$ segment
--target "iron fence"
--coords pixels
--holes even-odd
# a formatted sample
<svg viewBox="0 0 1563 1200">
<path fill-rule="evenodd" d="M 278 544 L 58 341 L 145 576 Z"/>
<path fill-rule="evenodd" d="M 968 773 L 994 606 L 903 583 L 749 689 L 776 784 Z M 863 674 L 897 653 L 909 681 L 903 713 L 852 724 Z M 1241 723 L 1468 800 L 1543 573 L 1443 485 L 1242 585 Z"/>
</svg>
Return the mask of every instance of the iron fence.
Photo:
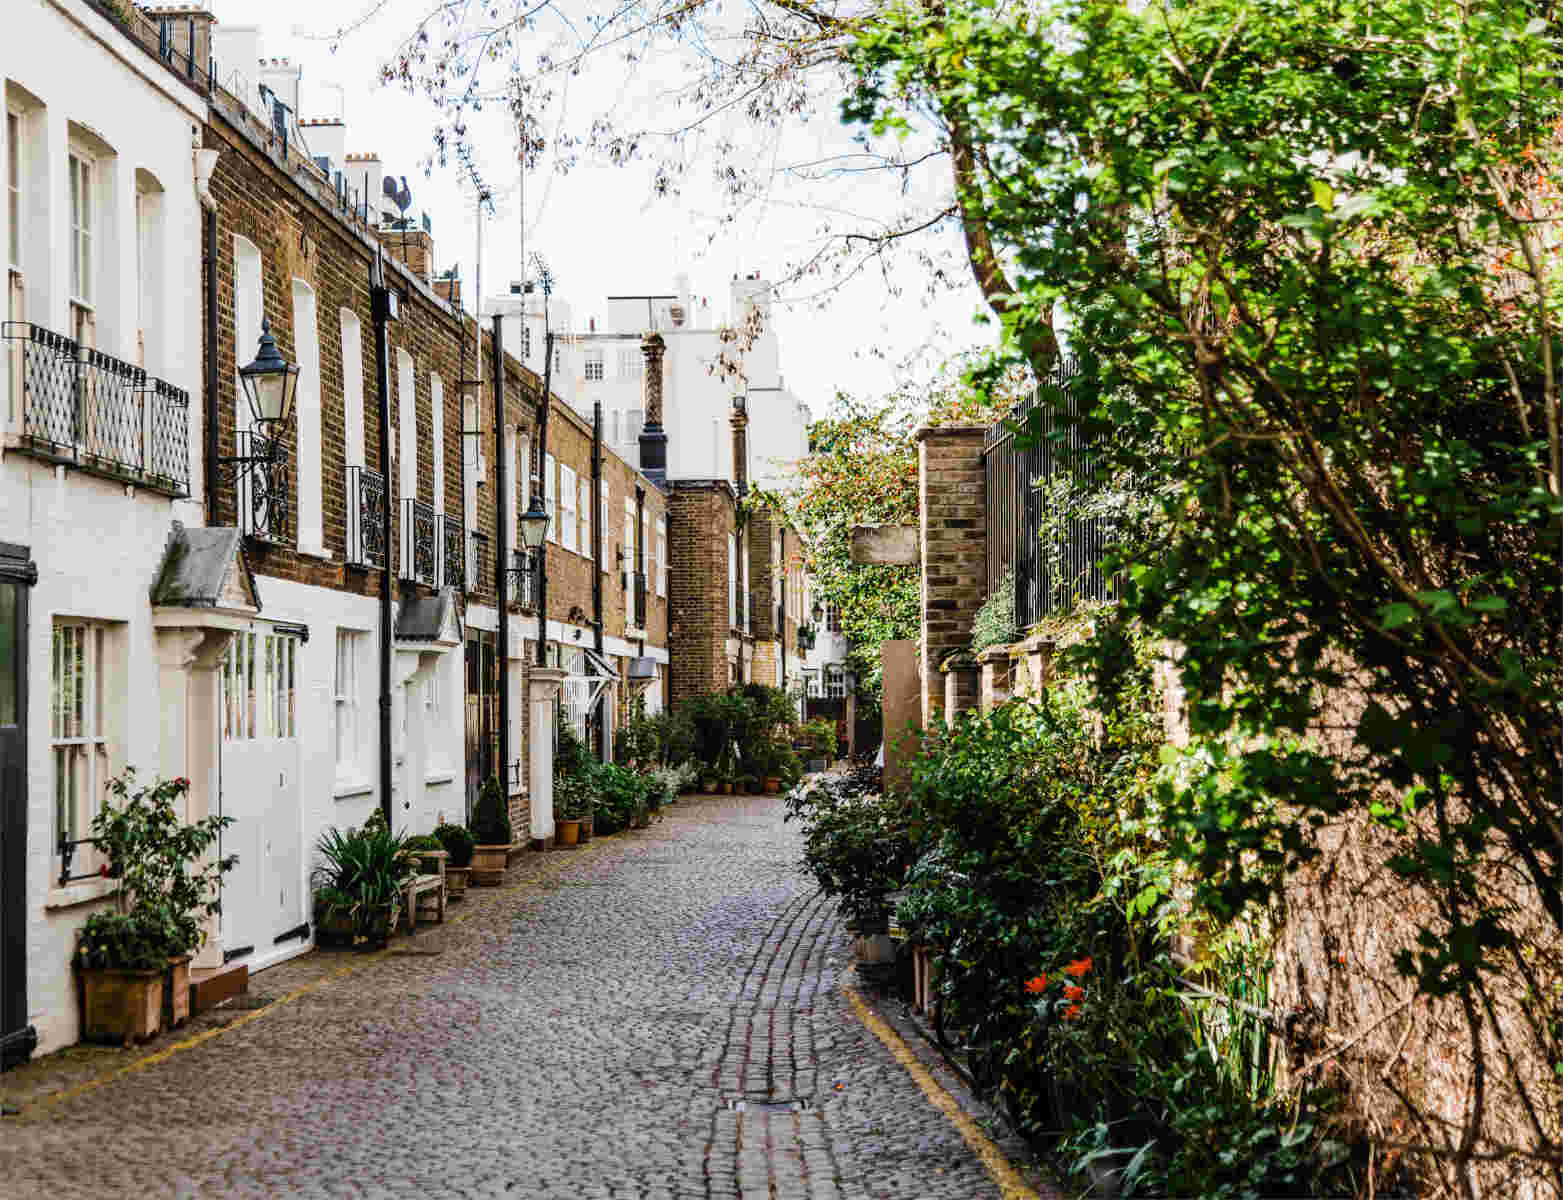
<svg viewBox="0 0 1563 1200">
<path fill-rule="evenodd" d="M 989 594 L 999 587 L 1007 571 L 1014 570 L 1016 629 L 1024 629 L 1047 615 L 1067 610 L 1080 600 L 1104 600 L 1112 597 L 1113 583 L 1097 566 L 1107 547 L 1106 523 L 1099 517 L 1071 517 L 1056 511 L 1052 488 L 1085 476 L 1092 468 L 1090 451 L 1075 422 L 1077 402 L 1066 384 L 1080 373 L 1077 361 L 1066 357 L 1056 362 L 1043 387 L 1063 390 L 1053 404 L 1043 404 L 1038 390 L 1017 404 L 1007 418 L 990 427 L 983 446 L 986 492 L 987 585 Z M 1037 435 L 1023 447 L 1017 444 L 1016 430 L 1028 428 Z"/>
<path fill-rule="evenodd" d="M 439 519 L 431 503 L 411 497 L 403 498 L 400 565 L 401 578 L 434 587 L 437 582 L 438 561 Z"/>
<path fill-rule="evenodd" d="M 537 556 L 542 551 L 534 552 L 523 549 L 514 549 L 510 552 L 511 568 L 506 574 L 509 605 L 535 611 L 538 605 L 539 577 L 537 566 Z"/>
<path fill-rule="evenodd" d="M 467 536 L 470 542 L 466 564 L 466 591 L 470 594 L 476 594 L 484 590 L 485 578 L 484 572 L 489 562 L 488 555 L 489 540 L 487 535 L 474 530 L 468 532 Z"/>
<path fill-rule="evenodd" d="M 441 516 L 440 526 L 442 542 L 441 549 L 441 586 L 465 588 L 467 575 L 465 565 L 466 539 L 461 518 L 448 515 Z"/>
<path fill-rule="evenodd" d="M 150 375 L 143 369 L 34 323 L 6 322 L 2 328 L 12 356 L 20 356 L 19 370 L 13 367 L 12 378 L 21 380 L 21 448 L 36 456 L 177 497 L 189 495 L 188 393 Z"/>
<path fill-rule="evenodd" d="M 386 492 L 384 478 L 379 473 L 360 466 L 350 466 L 345 469 L 346 479 L 346 562 L 353 566 L 382 568 L 385 562 L 385 543 L 383 523 L 385 514 Z"/>
</svg>

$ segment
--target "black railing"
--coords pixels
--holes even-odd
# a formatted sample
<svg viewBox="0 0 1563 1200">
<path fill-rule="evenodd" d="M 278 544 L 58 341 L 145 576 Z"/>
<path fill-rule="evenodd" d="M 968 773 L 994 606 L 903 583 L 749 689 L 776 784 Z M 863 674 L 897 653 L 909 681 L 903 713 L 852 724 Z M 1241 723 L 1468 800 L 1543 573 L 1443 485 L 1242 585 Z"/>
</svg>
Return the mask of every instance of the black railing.
<svg viewBox="0 0 1563 1200">
<path fill-rule="evenodd" d="M 400 566 L 401 578 L 434 587 L 437 582 L 438 560 L 439 520 L 432 504 L 411 497 L 403 498 Z"/>
<path fill-rule="evenodd" d="M 280 545 L 287 540 L 290 493 L 286 449 L 279 441 L 254 431 L 241 431 L 236 434 L 236 445 L 239 458 L 248 460 L 248 465 L 235 476 L 235 499 L 238 525 L 245 536 L 256 541 Z"/>
<path fill-rule="evenodd" d="M 506 577 L 509 590 L 508 601 L 510 606 L 535 611 L 538 603 L 539 581 L 536 553 L 521 549 L 510 551 L 510 569 Z"/>
<path fill-rule="evenodd" d="M 384 478 L 379 473 L 360 466 L 350 466 L 345 469 L 346 481 L 346 562 L 351 566 L 380 568 L 384 566 L 385 556 L 384 520 L 386 497 Z"/>
<path fill-rule="evenodd" d="M 58 883 L 61 888 L 73 882 L 100 877 L 102 873 L 99 867 L 95 866 L 89 871 L 82 873 L 72 873 L 71 867 L 76 854 L 76 848 L 80 846 L 96 846 L 96 839 L 90 838 L 70 839 L 62 829 L 56 844 L 56 852 L 61 864 Z"/>
<path fill-rule="evenodd" d="M 466 541 L 462 519 L 448 515 L 442 515 L 440 526 L 442 540 L 441 553 L 441 586 L 455 587 L 465 590 L 467 577 L 465 565 Z"/>
<path fill-rule="evenodd" d="M 488 552 L 489 541 L 488 536 L 475 530 L 467 533 L 470 545 L 466 565 L 466 591 L 470 594 L 475 594 L 484 590 L 486 578 L 485 572 L 488 568 L 490 562 Z"/>
<path fill-rule="evenodd" d="M 647 575 L 642 572 L 635 572 L 634 579 L 633 600 L 634 604 L 633 615 L 633 623 L 635 628 L 644 629 L 646 625 L 647 613 Z"/>
<path fill-rule="evenodd" d="M 1089 449 L 1074 422 L 1075 401 L 1066 384 L 1079 373 L 1078 363 L 1066 357 L 1056 364 L 1044 384 L 1052 393 L 1054 404 L 1043 404 L 1036 393 L 1020 402 L 1006 419 L 989 428 L 983 449 L 986 491 L 987 586 L 990 593 L 998 587 L 1007 571 L 1014 570 L 1017 628 L 1022 630 L 1049 614 L 1067 610 L 1080 600 L 1104 600 L 1112 595 L 1112 583 L 1097 566 L 1107 547 L 1106 529 L 1100 517 L 1071 518 L 1050 511 L 1052 489 L 1087 476 L 1091 468 Z M 1016 430 L 1030 427 L 1038 436 L 1026 449 L 1016 446 Z"/>
<path fill-rule="evenodd" d="M 21 355 L 21 448 L 37 457 L 181 498 L 189 494 L 188 393 L 148 374 L 143 368 L 90 348 L 47 328 L 24 322 L 5 322 L 3 329 L 12 355 Z"/>
</svg>

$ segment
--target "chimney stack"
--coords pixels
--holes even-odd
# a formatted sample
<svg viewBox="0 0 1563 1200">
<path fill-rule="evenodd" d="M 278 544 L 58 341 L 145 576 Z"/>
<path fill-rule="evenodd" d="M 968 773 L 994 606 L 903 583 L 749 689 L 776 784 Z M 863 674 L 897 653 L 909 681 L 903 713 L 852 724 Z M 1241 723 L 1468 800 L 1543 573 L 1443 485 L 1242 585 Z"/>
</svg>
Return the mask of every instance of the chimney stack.
<svg viewBox="0 0 1563 1200">
<path fill-rule="evenodd" d="M 643 391 L 645 422 L 639 437 L 640 469 L 660 487 L 666 483 L 667 451 L 667 438 L 663 428 L 663 360 L 665 341 L 659 333 L 653 331 L 642 335 L 641 350 L 645 360 Z"/>
<path fill-rule="evenodd" d="M 734 482 L 740 496 L 745 496 L 748 490 L 747 469 L 747 424 L 746 397 L 742 392 L 734 395 L 730 418 L 732 437 Z"/>
</svg>

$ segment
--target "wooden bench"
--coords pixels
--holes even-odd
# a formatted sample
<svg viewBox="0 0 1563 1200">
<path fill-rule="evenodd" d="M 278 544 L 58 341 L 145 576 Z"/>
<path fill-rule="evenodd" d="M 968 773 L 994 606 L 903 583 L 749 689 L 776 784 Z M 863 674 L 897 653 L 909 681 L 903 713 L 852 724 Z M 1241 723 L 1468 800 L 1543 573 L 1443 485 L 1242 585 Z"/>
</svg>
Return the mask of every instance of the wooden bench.
<svg viewBox="0 0 1563 1200">
<path fill-rule="evenodd" d="M 421 900 L 428 898 L 432 905 L 427 914 L 440 923 L 444 921 L 447 896 L 445 869 L 448 852 L 443 850 L 414 850 L 402 852 L 408 857 L 418 860 L 421 870 L 409 878 L 402 886 L 410 933 L 416 928 Z"/>
</svg>

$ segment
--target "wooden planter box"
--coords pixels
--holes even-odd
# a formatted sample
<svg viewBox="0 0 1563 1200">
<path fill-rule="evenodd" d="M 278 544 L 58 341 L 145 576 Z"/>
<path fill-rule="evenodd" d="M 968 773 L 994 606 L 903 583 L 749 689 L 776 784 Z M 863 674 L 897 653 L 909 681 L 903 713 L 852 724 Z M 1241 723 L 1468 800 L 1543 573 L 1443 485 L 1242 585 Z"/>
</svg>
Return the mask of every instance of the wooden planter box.
<svg viewBox="0 0 1563 1200">
<path fill-rule="evenodd" d="M 184 955 L 170 958 L 170 966 L 164 977 L 163 1001 L 162 1006 L 164 1027 L 172 1029 L 183 1025 L 189 1020 L 191 999 L 189 975 L 191 956 Z"/>
<path fill-rule="evenodd" d="M 445 870 L 445 879 L 448 898 L 454 899 L 463 897 L 467 887 L 470 868 L 447 866 Z"/>
<path fill-rule="evenodd" d="M 128 1046 L 134 1040 L 144 1040 L 160 1033 L 163 1007 L 165 971 L 93 968 L 81 970 L 83 993 L 83 1041 L 115 1042 Z M 186 982 L 186 1005 L 188 1005 L 188 982 Z"/>
<path fill-rule="evenodd" d="M 503 882 L 504 873 L 507 866 L 511 845 L 479 845 L 475 847 L 470 867 L 470 882 L 475 886 L 496 886 Z"/>
</svg>

